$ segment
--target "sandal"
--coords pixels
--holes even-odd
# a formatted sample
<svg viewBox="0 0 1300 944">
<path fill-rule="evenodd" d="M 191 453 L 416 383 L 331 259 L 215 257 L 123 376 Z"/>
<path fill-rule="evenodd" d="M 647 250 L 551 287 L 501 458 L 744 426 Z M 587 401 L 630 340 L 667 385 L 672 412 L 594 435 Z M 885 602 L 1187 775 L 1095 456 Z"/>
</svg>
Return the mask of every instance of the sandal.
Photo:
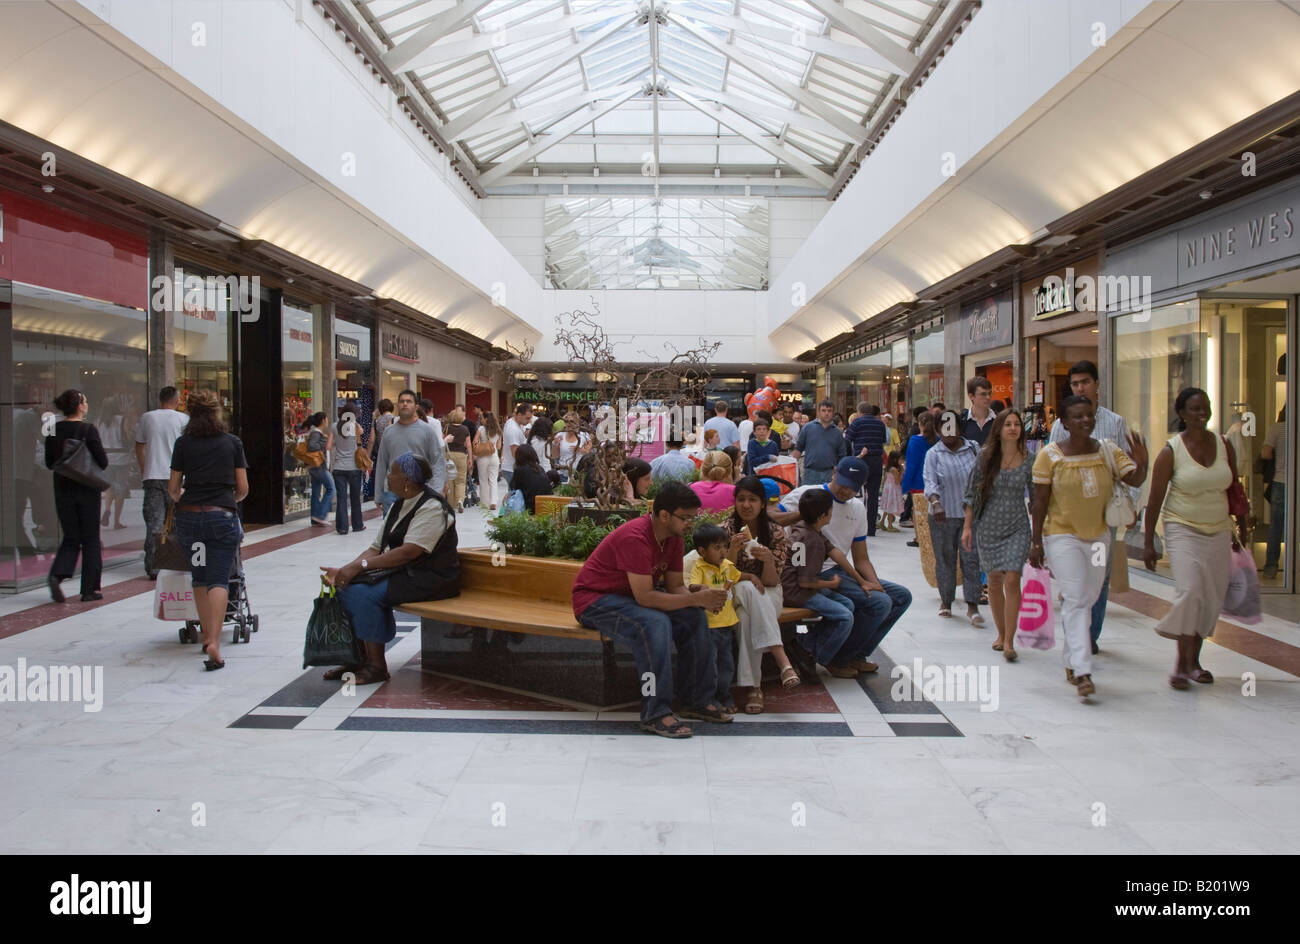
<svg viewBox="0 0 1300 944">
<path fill-rule="evenodd" d="M 1018 653 L 1013 649 L 1004 649 L 1003 654 L 1005 661 L 1012 663 L 1016 662 L 1018 659 Z"/>
<path fill-rule="evenodd" d="M 669 724 L 664 723 L 663 717 L 647 722 L 641 722 L 640 726 L 643 731 L 667 738 L 676 739 L 688 738 L 692 736 L 691 728 L 679 721 Z"/>
<path fill-rule="evenodd" d="M 361 685 L 371 684 L 390 681 L 390 676 L 388 672 L 380 669 L 373 665 L 368 664 L 357 667 L 355 675 L 354 684 Z"/>
<path fill-rule="evenodd" d="M 1185 691 L 1190 687 L 1189 678 L 1185 675 L 1178 673 L 1169 675 L 1169 685 L 1173 688 L 1180 691 Z"/>
<path fill-rule="evenodd" d="M 1188 678 L 1195 682 L 1205 684 L 1211 684 L 1215 681 L 1213 675 L 1207 670 L 1198 667 L 1188 674 Z"/>
<path fill-rule="evenodd" d="M 322 679 L 330 681 L 341 681 L 345 673 L 350 673 L 356 674 L 363 666 L 353 664 L 333 668 L 323 674 Z"/>
<path fill-rule="evenodd" d="M 967 617 L 973 627 L 980 628 L 984 627 L 986 624 L 984 617 L 977 612 L 972 613 L 968 612 Z"/>
<path fill-rule="evenodd" d="M 204 661 L 205 671 L 212 671 L 222 669 L 224 668 L 226 664 L 224 660 L 218 661 L 209 659 Z"/>
<path fill-rule="evenodd" d="M 696 720 L 719 723 L 729 723 L 733 721 L 733 716 L 720 708 L 711 705 L 700 708 L 685 708 L 676 713 L 681 717 Z"/>
<path fill-rule="evenodd" d="M 757 688 L 752 688 L 746 702 L 744 709 L 747 714 L 755 715 L 763 712 L 764 708 L 764 699 L 761 689 Z"/>
<path fill-rule="evenodd" d="M 1004 648 L 1001 642 L 996 642 L 991 645 L 992 650 L 1000 652 L 1004 651 Z"/>
<path fill-rule="evenodd" d="M 938 613 L 939 617 L 944 618 L 952 618 L 952 613 L 950 607 L 942 607 Z"/>
<path fill-rule="evenodd" d="M 799 686 L 802 681 L 797 670 L 791 665 L 782 670 L 780 676 L 780 681 L 783 688 L 789 690 Z M 761 705 L 761 692 L 758 688 L 754 690 L 759 692 Z"/>
</svg>

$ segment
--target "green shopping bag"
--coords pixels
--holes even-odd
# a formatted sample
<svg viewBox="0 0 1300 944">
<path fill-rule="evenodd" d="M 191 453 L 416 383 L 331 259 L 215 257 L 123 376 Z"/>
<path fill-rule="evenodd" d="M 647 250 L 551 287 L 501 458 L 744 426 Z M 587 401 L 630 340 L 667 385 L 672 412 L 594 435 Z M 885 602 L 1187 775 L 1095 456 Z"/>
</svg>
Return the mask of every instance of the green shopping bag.
<svg viewBox="0 0 1300 944">
<path fill-rule="evenodd" d="M 311 666 L 330 666 L 358 664 L 364 661 L 362 644 L 357 640 L 348 614 L 337 594 L 337 589 L 323 584 L 320 595 L 313 601 L 313 609 L 307 627 L 303 659 L 303 669 Z"/>
</svg>

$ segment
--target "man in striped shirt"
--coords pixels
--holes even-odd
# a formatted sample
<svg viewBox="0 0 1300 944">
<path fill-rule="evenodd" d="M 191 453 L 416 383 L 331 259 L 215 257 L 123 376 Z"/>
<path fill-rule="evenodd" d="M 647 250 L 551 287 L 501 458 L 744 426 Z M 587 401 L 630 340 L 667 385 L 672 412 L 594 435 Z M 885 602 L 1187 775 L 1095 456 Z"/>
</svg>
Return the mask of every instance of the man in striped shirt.
<svg viewBox="0 0 1300 944">
<path fill-rule="evenodd" d="M 950 618 L 955 597 L 957 565 L 960 559 L 963 579 L 963 599 L 967 606 L 967 618 L 978 628 L 985 624 L 978 611 L 981 592 L 979 559 L 974 549 L 967 551 L 960 546 L 960 535 L 965 522 L 964 503 L 971 473 L 977 462 L 979 449 L 977 444 L 958 435 L 944 436 L 926 453 L 923 472 L 924 493 L 929 505 L 929 523 L 934 553 L 937 579 L 941 600 L 940 616 Z"/>
<path fill-rule="evenodd" d="M 1130 454 L 1127 425 L 1123 417 L 1099 404 L 1098 395 L 1098 369 L 1092 361 L 1082 360 L 1070 367 L 1068 379 L 1072 394 L 1086 397 L 1096 406 L 1093 438 L 1099 441 L 1110 440 L 1120 447 L 1126 454 Z M 1107 557 L 1106 573 L 1102 585 L 1101 594 L 1091 610 L 1091 628 L 1092 650 L 1094 654 L 1099 652 L 1098 640 L 1101 632 L 1106 610 L 1116 534 L 1116 529 L 1110 528 L 1111 550 Z M 1070 437 L 1058 416 L 1051 429 L 1049 437 L 1051 443 L 1062 443 Z M 1133 489 L 1135 500 L 1139 490 Z"/>
</svg>

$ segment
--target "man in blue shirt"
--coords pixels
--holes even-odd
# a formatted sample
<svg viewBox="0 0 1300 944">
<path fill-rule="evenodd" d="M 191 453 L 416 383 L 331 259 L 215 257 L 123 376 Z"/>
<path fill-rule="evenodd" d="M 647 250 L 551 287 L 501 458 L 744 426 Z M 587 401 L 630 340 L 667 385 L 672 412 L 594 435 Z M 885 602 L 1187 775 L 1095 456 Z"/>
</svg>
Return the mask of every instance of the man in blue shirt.
<svg viewBox="0 0 1300 944">
<path fill-rule="evenodd" d="M 843 435 L 832 421 L 834 406 L 830 400 L 824 400 L 819 404 L 817 422 L 806 424 L 800 430 L 792 455 L 796 460 L 804 454 L 804 470 L 801 484 L 824 484 L 829 482 L 840 459 L 845 457 L 847 450 Z"/>
<path fill-rule="evenodd" d="M 704 431 L 712 429 L 717 431 L 719 435 L 718 449 L 722 449 L 739 443 L 739 432 L 736 424 L 727 417 L 728 407 L 727 403 L 721 399 L 714 403 L 715 415 L 704 424 Z"/>
<path fill-rule="evenodd" d="M 884 451 L 889 432 L 878 415 L 880 408 L 864 401 L 856 405 L 859 415 L 849 427 L 846 433 L 850 449 L 849 454 L 859 457 L 866 463 L 868 470 L 865 488 L 865 498 L 868 515 L 868 536 L 875 536 L 878 513 L 880 488 L 883 471 Z"/>
<path fill-rule="evenodd" d="M 697 469 L 691 459 L 680 452 L 683 442 L 679 433 L 674 433 L 665 443 L 665 452 L 650 462 L 652 482 L 656 484 L 671 480 L 689 482 Z"/>
</svg>

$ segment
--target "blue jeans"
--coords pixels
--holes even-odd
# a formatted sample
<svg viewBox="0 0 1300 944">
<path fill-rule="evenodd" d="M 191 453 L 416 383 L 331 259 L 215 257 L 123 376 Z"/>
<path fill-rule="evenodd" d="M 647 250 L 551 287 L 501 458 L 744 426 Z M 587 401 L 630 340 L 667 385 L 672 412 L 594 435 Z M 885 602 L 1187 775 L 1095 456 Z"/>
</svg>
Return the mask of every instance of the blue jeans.
<svg viewBox="0 0 1300 944">
<path fill-rule="evenodd" d="M 351 510 L 352 526 L 355 531 L 364 528 L 362 514 L 362 489 L 365 473 L 361 470 L 334 471 L 333 479 L 338 495 L 336 518 L 336 528 L 339 533 L 347 534 L 349 526 L 349 506 Z"/>
<path fill-rule="evenodd" d="M 854 606 L 854 628 L 840 656 L 841 663 L 857 658 L 866 658 L 876 648 L 912 602 L 912 595 L 906 587 L 880 579 L 884 591 L 866 593 L 856 581 L 842 571 L 837 565 L 821 574 L 824 579 L 833 574 L 841 576 L 841 585 L 835 592 L 850 599 Z"/>
<path fill-rule="evenodd" d="M 178 542 L 191 558 L 190 568 L 193 586 L 197 588 L 228 588 L 244 530 L 235 511 L 182 512 L 177 510 L 174 515 L 174 528 Z M 196 542 L 203 545 L 202 565 L 194 564 Z"/>
<path fill-rule="evenodd" d="M 641 721 L 650 722 L 671 714 L 674 691 L 672 647 L 676 644 L 683 681 L 681 699 L 684 706 L 702 708 L 708 705 L 718 685 L 714 650 L 704 608 L 688 607 L 669 612 L 642 607 L 629 597 L 618 594 L 604 594 L 586 608 L 578 618 L 581 624 L 629 647 L 633 653 L 641 686 Z"/>
<path fill-rule="evenodd" d="M 827 589 L 821 589 L 801 605 L 816 612 L 823 617 L 822 622 L 808 626 L 808 633 L 799 635 L 800 643 L 810 652 L 817 663 L 826 666 L 851 661 L 851 656 L 843 660 L 836 659 L 852 634 L 855 621 L 855 608 L 851 600 L 835 591 Z"/>
<path fill-rule="evenodd" d="M 1111 545 L 1108 553 L 1106 569 L 1099 597 L 1092 607 L 1090 617 L 1090 633 L 1092 642 L 1096 643 L 1100 636 L 1107 606 L 1112 565 L 1114 561 L 1116 529 L 1110 529 L 1109 533 Z M 1126 560 L 1123 566 L 1127 566 Z"/>
<path fill-rule="evenodd" d="M 312 518 L 321 521 L 325 521 L 333 507 L 335 492 L 335 484 L 330 472 L 323 465 L 310 469 L 311 492 L 310 513 Z"/>
<path fill-rule="evenodd" d="M 734 624 L 730 627 L 710 628 L 715 657 L 715 668 L 717 681 L 715 700 L 719 706 L 731 708 L 735 705 L 731 690 L 732 683 L 735 675 L 735 657 L 732 643 L 740 624 Z"/>
<path fill-rule="evenodd" d="M 1281 547 L 1285 528 L 1286 506 L 1285 485 L 1274 480 L 1270 488 L 1270 517 L 1264 566 L 1265 570 L 1277 570 L 1281 557 Z"/>
</svg>

